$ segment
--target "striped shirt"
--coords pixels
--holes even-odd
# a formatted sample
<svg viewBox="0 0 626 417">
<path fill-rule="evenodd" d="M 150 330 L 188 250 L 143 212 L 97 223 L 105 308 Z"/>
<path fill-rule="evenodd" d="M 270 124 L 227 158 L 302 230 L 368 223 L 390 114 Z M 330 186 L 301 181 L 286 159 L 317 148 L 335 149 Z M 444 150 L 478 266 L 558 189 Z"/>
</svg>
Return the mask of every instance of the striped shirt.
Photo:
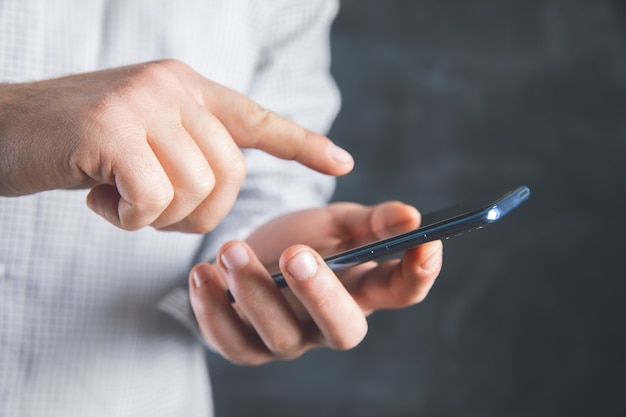
<svg viewBox="0 0 626 417">
<path fill-rule="evenodd" d="M 63 417 L 168 416 L 212 416 L 212 403 L 204 347 L 198 339 L 186 292 L 188 272 L 194 263 L 212 258 L 221 244 L 233 238 L 244 238 L 253 227 L 283 212 L 325 204 L 333 190 L 333 180 L 291 162 L 282 161 L 258 151 L 245 151 L 249 173 L 233 210 L 213 232 L 205 236 L 143 229 L 134 233 L 117 229 L 90 211 L 85 204 L 85 191 L 50 191 L 22 197 L 0 197 L 0 417 L 29 416 Z M 242 92 L 265 106 L 321 133 L 327 130 L 337 110 L 340 98 L 329 74 L 328 31 L 337 8 L 335 0 L 227 0 L 151 1 L 147 0 L 0 0 L 0 82 L 23 82 L 164 58 L 179 59 L 209 78 Z"/>
</svg>

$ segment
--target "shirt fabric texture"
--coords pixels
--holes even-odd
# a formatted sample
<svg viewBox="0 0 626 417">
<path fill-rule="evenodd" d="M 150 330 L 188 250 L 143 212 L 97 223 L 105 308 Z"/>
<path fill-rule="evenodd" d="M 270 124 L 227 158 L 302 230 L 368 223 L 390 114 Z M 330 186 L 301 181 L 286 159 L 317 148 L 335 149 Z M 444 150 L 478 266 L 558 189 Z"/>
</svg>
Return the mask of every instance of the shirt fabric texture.
<svg viewBox="0 0 626 417">
<path fill-rule="evenodd" d="M 325 204 L 333 191 L 334 180 L 289 161 L 283 161 L 258 151 L 245 150 L 249 173 L 231 214 L 209 235 L 162 232 L 147 228 L 134 232 L 119 230 L 90 211 L 85 204 L 86 191 L 50 191 L 22 197 L 0 198 L 0 416 L 91 416 L 187 416 L 212 416 L 212 402 L 204 347 L 198 338 L 186 291 L 188 272 L 195 262 L 212 259 L 220 245 L 228 240 L 244 238 L 254 227 L 282 213 Z M 188 0 L 184 2 L 143 0 L 0 0 L 0 82 L 24 82 L 165 58 L 179 59 L 207 77 L 244 93 L 265 106 L 313 130 L 325 133 L 337 111 L 340 97 L 329 74 L 328 31 L 338 7 L 335 0 L 227 0 Z"/>
</svg>

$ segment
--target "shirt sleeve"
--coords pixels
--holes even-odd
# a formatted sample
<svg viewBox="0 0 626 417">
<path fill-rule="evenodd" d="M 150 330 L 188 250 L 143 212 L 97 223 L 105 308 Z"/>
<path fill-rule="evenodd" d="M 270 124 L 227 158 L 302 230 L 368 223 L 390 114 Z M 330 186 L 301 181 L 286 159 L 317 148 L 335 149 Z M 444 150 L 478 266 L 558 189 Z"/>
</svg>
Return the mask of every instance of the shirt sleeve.
<svg viewBox="0 0 626 417">
<path fill-rule="evenodd" d="M 339 109 L 340 99 L 338 90 L 330 74 L 330 27 L 339 7 L 336 0 L 301 1 L 297 0 L 273 1 L 270 9 L 265 10 L 262 49 L 258 69 L 247 95 L 265 107 L 290 119 L 309 129 L 323 134 L 327 133 Z M 220 246 L 231 239 L 245 239 L 256 227 L 281 214 L 307 208 L 326 205 L 334 190 L 334 177 L 320 174 L 293 161 L 284 161 L 258 150 L 245 150 L 248 173 L 237 200 L 232 210 L 214 231 L 207 235 L 196 258 L 196 262 L 213 261 Z M 188 292 L 179 288 L 164 297 L 157 307 L 199 335 L 198 327 L 189 304 Z"/>
</svg>

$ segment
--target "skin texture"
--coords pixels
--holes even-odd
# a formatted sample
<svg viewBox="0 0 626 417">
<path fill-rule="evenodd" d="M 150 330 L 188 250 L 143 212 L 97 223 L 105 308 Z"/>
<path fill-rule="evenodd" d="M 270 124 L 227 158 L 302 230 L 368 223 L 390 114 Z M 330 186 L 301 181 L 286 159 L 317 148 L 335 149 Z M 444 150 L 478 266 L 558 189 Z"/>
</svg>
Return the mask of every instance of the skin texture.
<svg viewBox="0 0 626 417">
<path fill-rule="evenodd" d="M 341 350 L 349 349 L 359 344 L 367 333 L 367 316 L 377 310 L 405 307 L 423 301 L 442 267 L 442 243 L 438 241 L 425 244 L 406 252 L 402 259 L 379 264 L 372 262 L 348 269 L 337 276 L 323 262 L 321 252 L 327 254 L 345 249 L 345 242 L 364 236 L 372 235 L 381 238 L 417 227 L 421 219 L 416 209 L 398 202 L 388 202 L 371 207 L 350 203 L 338 203 L 322 208 L 293 213 L 274 220 L 256 230 L 246 242 L 232 241 L 222 246 L 216 265 L 198 264 L 190 274 L 191 303 L 204 337 L 212 347 L 230 361 L 245 365 L 259 365 L 270 361 L 296 358 L 311 348 L 323 346 Z M 275 265 L 277 260 L 290 289 L 277 289 L 265 265 Z M 229 288 L 237 301 L 233 305 L 225 294 Z"/>
<path fill-rule="evenodd" d="M 354 167 L 352 157 L 325 137 L 312 132 L 265 109 L 244 96 L 203 77 L 181 62 L 167 60 L 22 84 L 0 84 L 0 196 L 20 196 L 47 190 L 88 188 L 87 206 L 114 225 L 130 231 L 149 226 L 159 229 L 199 233 L 210 232 L 231 209 L 247 172 L 241 148 L 256 148 L 283 159 L 293 160 L 328 175 L 344 175 Z M 432 242 L 406 252 L 401 261 L 362 264 L 337 276 L 323 263 L 321 256 L 344 249 L 349 241 L 369 235 L 383 237 L 416 227 L 421 217 L 415 208 L 394 201 L 370 207 L 345 202 L 282 216 L 258 228 L 245 242 L 230 241 L 221 248 L 216 265 L 197 264 L 189 274 L 191 304 L 203 334 L 212 347 L 234 363 L 250 365 L 297 357 L 312 348 L 322 346 L 344 350 L 356 346 L 368 332 L 366 316 L 377 310 L 403 307 L 417 303 L 426 296 L 442 266 L 441 242 Z M 279 290 L 272 281 L 267 268 L 281 268 L 290 289 Z M 232 304 L 226 294 L 229 288 L 238 303 Z"/>
<path fill-rule="evenodd" d="M 231 208 L 246 174 L 245 162 L 239 148 L 257 148 L 284 159 L 294 160 L 326 174 L 341 175 L 351 171 L 353 164 L 351 156 L 323 136 L 314 133 L 265 109 L 242 95 L 204 78 L 180 61 L 167 60 L 23 84 L 0 84 L 0 196 L 18 196 L 46 190 L 66 188 L 91 188 L 87 202 L 90 208 L 116 226 L 130 231 L 150 225 L 156 228 L 200 233 L 212 230 Z"/>
</svg>

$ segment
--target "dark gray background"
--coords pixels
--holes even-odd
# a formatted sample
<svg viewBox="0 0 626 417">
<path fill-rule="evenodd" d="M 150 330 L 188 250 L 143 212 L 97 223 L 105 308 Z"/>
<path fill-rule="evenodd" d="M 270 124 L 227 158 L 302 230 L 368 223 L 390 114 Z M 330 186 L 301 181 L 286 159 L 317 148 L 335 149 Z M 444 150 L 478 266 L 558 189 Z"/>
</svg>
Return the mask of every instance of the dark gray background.
<svg viewBox="0 0 626 417">
<path fill-rule="evenodd" d="M 314 351 L 293 362 L 273 364 L 257 368 L 240 368 L 210 356 L 218 416 L 554 416 L 625 415 L 626 409 L 625 359 L 626 289 L 624 266 L 626 163 L 626 3 L 620 0 L 345 0 L 333 30 L 333 70 L 344 96 L 343 108 L 330 136 L 352 151 L 358 164 L 354 172 L 339 181 L 336 199 L 372 203 L 388 199 L 403 199 L 426 212 L 460 201 L 491 199 L 511 187 L 526 183 L 533 190 L 531 201 L 496 226 L 446 242 L 444 270 L 426 302 L 406 310 L 376 313 L 370 320 L 370 335 L 360 346 L 350 352 Z"/>
</svg>

